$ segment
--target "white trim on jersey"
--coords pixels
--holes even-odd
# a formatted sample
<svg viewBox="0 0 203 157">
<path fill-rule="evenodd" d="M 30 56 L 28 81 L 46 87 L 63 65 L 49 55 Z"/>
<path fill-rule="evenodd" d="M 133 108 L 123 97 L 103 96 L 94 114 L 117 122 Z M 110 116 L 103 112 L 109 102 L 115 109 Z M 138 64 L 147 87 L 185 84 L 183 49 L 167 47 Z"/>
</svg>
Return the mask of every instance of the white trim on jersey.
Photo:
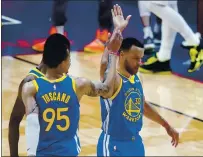
<svg viewBox="0 0 203 157">
<path fill-rule="evenodd" d="M 109 113 L 110 109 L 110 105 L 108 104 L 107 99 L 104 99 L 105 104 L 107 112 Z"/>
<path fill-rule="evenodd" d="M 106 108 L 107 112 L 107 116 L 105 120 L 103 125 L 104 127 L 104 129 L 106 133 L 104 133 L 103 148 L 103 155 L 106 156 L 110 156 L 109 149 L 109 143 L 110 135 L 105 134 L 108 133 L 109 120 L 110 110 L 110 109 L 112 105 L 112 100 L 110 99 L 104 99 L 104 101 Z"/>
<path fill-rule="evenodd" d="M 109 147 L 109 145 L 110 135 L 108 135 L 104 133 L 103 147 L 103 156 L 110 156 Z"/>
<path fill-rule="evenodd" d="M 76 134 L 74 137 L 76 143 L 78 154 L 79 152 L 80 154 L 81 150 L 78 139 L 78 128 Z"/>
<path fill-rule="evenodd" d="M 104 122 L 103 127 L 104 125 L 104 130 L 105 130 L 107 134 L 108 131 L 109 119 L 110 108 L 112 105 L 112 100 L 108 99 L 104 99 L 104 101 L 106 108 L 107 112 L 107 116 Z"/>
</svg>

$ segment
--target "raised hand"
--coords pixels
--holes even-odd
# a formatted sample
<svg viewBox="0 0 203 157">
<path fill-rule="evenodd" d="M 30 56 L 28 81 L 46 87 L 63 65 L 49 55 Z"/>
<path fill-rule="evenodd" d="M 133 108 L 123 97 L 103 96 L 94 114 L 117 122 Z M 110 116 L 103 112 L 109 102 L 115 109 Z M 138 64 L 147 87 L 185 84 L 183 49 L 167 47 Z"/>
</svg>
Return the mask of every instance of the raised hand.
<svg viewBox="0 0 203 157">
<path fill-rule="evenodd" d="M 115 5 L 114 5 L 113 9 L 111 9 L 112 16 L 113 20 L 114 28 L 119 28 L 121 32 L 125 29 L 128 24 L 131 17 L 131 15 L 128 15 L 126 19 L 124 19 L 121 7 L 117 4 Z"/>
<path fill-rule="evenodd" d="M 113 33 L 106 45 L 109 51 L 110 50 L 112 52 L 118 52 L 118 50 L 119 50 L 122 43 L 123 37 L 120 30 L 118 29 L 120 28 L 116 28 Z"/>
</svg>

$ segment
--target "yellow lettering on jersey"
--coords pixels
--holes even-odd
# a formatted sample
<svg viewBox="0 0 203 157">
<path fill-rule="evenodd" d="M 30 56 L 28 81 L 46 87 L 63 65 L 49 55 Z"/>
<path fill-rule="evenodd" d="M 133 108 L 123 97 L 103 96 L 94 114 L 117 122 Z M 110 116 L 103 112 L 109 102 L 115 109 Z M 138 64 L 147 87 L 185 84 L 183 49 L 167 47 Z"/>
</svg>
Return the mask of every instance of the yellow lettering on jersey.
<svg viewBox="0 0 203 157">
<path fill-rule="evenodd" d="M 134 88 L 129 88 L 127 92 L 125 94 L 126 98 L 130 92 L 134 90 Z"/>
<path fill-rule="evenodd" d="M 58 101 L 63 102 L 67 104 L 69 101 L 71 97 L 69 96 L 71 95 L 66 95 L 66 93 L 61 94 L 59 91 L 58 93 L 54 92 L 53 93 L 51 92 L 47 94 L 44 94 L 42 97 L 46 104 L 50 102 L 51 101 Z"/>
<path fill-rule="evenodd" d="M 61 101 L 65 103 L 66 94 L 64 93 L 63 92 L 61 99 Z"/>
<path fill-rule="evenodd" d="M 57 101 L 60 101 L 61 100 L 60 96 L 60 92 L 58 92 Z"/>
<path fill-rule="evenodd" d="M 56 92 L 53 92 L 53 100 L 56 100 Z"/>
<path fill-rule="evenodd" d="M 43 95 L 42 97 L 46 104 L 47 104 L 47 102 L 45 96 Z"/>
<path fill-rule="evenodd" d="M 136 98 L 135 101 L 136 106 L 137 105 L 141 103 L 141 98 Z"/>
<path fill-rule="evenodd" d="M 52 93 L 50 91 L 49 96 L 51 101 L 53 101 Z"/>
<path fill-rule="evenodd" d="M 69 103 L 68 102 L 70 98 L 69 94 L 66 98 L 65 103 Z"/>
<path fill-rule="evenodd" d="M 123 112 L 123 116 L 126 117 L 127 116 L 125 112 Z"/>
<path fill-rule="evenodd" d="M 47 94 L 45 94 L 45 99 L 46 97 L 47 102 L 50 102 L 50 100 Z"/>
<path fill-rule="evenodd" d="M 133 122 L 134 122 L 138 121 L 141 117 L 141 113 L 136 117 L 132 117 L 130 116 L 124 111 L 122 115 L 124 116 L 122 117 L 125 117 L 128 121 Z"/>
</svg>

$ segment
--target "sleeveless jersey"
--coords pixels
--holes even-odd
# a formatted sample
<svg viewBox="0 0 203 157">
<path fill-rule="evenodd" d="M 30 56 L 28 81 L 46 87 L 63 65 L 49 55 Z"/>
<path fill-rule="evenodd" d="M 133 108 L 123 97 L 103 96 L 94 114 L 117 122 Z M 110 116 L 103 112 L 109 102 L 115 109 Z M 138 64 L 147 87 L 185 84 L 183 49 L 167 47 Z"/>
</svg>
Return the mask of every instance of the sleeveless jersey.
<svg viewBox="0 0 203 157">
<path fill-rule="evenodd" d="M 121 75 L 121 80 L 119 88 L 111 99 L 104 99 L 100 97 L 101 108 L 102 130 L 113 138 L 120 140 L 131 139 L 138 134 L 142 127 L 143 115 L 143 111 L 144 99 L 142 86 L 140 81 L 137 75 L 134 75 L 129 79 Z"/>
<path fill-rule="evenodd" d="M 27 74 L 29 75 L 33 75 L 37 78 L 44 76 L 44 75 L 39 69 L 35 67 L 36 68 L 31 69 L 29 73 Z"/>
<path fill-rule="evenodd" d="M 73 144 L 70 144 L 70 141 L 75 139 L 74 144 L 80 143 L 77 136 L 77 132 L 79 123 L 80 113 L 79 109 L 80 107 L 77 96 L 75 92 L 75 81 L 68 76 L 64 74 L 63 77 L 53 81 L 49 80 L 44 77 L 37 78 L 37 79 L 32 81 L 35 86 L 37 91 L 35 98 L 39 108 L 39 116 L 40 130 L 39 141 L 37 150 L 37 154 L 44 154 L 68 155 L 73 148 Z M 70 154 L 73 155 L 78 155 L 76 154 Z"/>
</svg>

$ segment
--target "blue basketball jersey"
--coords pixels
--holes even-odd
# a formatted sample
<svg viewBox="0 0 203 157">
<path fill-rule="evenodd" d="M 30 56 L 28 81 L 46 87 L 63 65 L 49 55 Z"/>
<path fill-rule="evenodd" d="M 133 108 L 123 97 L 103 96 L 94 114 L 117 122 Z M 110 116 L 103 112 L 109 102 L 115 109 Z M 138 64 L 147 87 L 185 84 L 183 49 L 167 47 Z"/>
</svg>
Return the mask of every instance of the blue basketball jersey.
<svg viewBox="0 0 203 157">
<path fill-rule="evenodd" d="M 27 74 L 29 75 L 33 75 L 37 78 L 45 76 L 44 75 L 40 70 L 35 67 L 36 68 L 31 69 L 29 73 Z"/>
<path fill-rule="evenodd" d="M 80 151 L 80 147 L 79 140 L 77 134 L 79 122 L 80 114 L 79 108 L 80 108 L 79 102 L 77 96 L 75 92 L 75 81 L 68 76 L 64 74 L 64 76 L 58 79 L 53 81 L 49 80 L 44 77 L 37 78 L 36 80 L 33 80 L 33 84 L 34 84 L 37 90 L 36 99 L 39 109 L 39 116 L 40 130 L 39 141 L 37 151 L 37 156 L 44 155 L 69 156 L 67 155 L 77 156 Z M 76 149 L 72 147 L 77 147 Z M 75 149 L 77 151 L 72 151 Z"/>
<path fill-rule="evenodd" d="M 144 98 L 142 86 L 140 81 L 137 75 L 133 75 L 129 79 L 121 75 L 120 74 L 121 80 L 120 85 L 118 89 L 114 95 L 111 99 L 104 99 L 100 97 L 101 108 L 102 130 L 113 138 L 120 140 L 130 139 L 138 134 L 142 127 Z"/>
</svg>

